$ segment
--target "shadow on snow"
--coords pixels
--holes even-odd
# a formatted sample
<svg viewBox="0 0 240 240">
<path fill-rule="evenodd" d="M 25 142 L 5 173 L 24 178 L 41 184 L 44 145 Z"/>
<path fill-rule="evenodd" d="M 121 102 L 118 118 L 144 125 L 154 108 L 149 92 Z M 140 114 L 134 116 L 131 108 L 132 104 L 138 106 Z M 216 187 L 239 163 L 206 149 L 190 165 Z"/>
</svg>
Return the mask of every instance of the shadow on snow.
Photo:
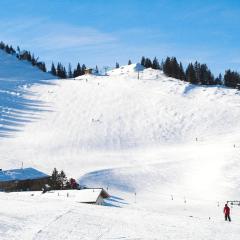
<svg viewBox="0 0 240 240">
<path fill-rule="evenodd" d="M 53 85 L 55 83 L 51 82 L 42 80 L 14 80 L 16 79 L 10 80 L 0 79 L 0 138 L 12 137 L 14 132 L 21 131 L 21 129 L 25 124 L 33 121 L 39 119 L 41 112 L 50 111 L 48 106 L 43 102 L 36 100 L 32 100 L 27 97 L 34 96 L 34 93 L 29 90 L 29 87 L 35 84 Z"/>
<path fill-rule="evenodd" d="M 132 186 L 127 180 L 123 180 L 125 179 L 124 174 L 124 172 L 122 173 L 115 172 L 115 169 L 105 169 L 101 170 L 90 172 L 86 174 L 79 179 L 79 182 L 84 185 L 90 187 L 103 187 L 107 189 L 117 189 L 126 192 L 133 193 L 136 191 L 134 186 Z M 115 200 L 119 200 L 121 199 L 117 199 Z"/>
</svg>

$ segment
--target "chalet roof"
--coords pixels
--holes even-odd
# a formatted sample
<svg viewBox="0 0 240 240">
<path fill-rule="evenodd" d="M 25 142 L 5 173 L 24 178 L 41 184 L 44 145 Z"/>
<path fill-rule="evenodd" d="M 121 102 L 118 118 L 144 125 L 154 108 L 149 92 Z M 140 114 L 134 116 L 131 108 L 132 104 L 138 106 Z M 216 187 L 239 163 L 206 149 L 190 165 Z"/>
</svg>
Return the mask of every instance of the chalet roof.
<svg viewBox="0 0 240 240">
<path fill-rule="evenodd" d="M 12 181 L 27 180 L 39 179 L 49 177 L 48 175 L 33 168 L 22 168 L 20 169 L 14 169 L 2 171 L 0 171 L 0 182 Z"/>
<path fill-rule="evenodd" d="M 76 196 L 78 201 L 82 203 L 95 203 L 100 195 L 103 198 L 107 198 L 111 196 L 103 189 L 101 188 L 90 188 L 88 189 L 83 189 L 79 191 L 78 191 Z"/>
</svg>

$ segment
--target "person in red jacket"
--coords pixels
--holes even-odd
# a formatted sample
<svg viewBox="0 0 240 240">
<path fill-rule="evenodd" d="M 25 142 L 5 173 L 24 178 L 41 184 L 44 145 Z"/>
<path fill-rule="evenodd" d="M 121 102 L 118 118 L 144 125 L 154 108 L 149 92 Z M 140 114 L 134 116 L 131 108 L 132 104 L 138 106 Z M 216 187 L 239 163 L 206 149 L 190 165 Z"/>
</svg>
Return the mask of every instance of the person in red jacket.
<svg viewBox="0 0 240 240">
<path fill-rule="evenodd" d="M 223 211 L 225 216 L 225 221 L 229 220 L 228 221 L 230 222 L 231 221 L 230 214 L 230 209 L 226 203 Z"/>
</svg>

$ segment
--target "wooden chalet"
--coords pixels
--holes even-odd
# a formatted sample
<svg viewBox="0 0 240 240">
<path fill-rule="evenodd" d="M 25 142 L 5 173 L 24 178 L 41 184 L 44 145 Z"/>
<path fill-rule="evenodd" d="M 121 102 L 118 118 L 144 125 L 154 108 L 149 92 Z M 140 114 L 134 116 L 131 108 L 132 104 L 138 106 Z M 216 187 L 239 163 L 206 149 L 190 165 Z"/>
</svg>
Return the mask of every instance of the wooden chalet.
<svg viewBox="0 0 240 240">
<path fill-rule="evenodd" d="M 50 180 L 50 176 L 33 168 L 20 168 L 22 169 L 18 169 L 4 170 L 5 171 L 0 170 L 0 191 L 4 191 L 8 192 L 15 191 L 33 191 L 42 190 L 46 183 L 47 184 L 48 184 Z"/>
</svg>

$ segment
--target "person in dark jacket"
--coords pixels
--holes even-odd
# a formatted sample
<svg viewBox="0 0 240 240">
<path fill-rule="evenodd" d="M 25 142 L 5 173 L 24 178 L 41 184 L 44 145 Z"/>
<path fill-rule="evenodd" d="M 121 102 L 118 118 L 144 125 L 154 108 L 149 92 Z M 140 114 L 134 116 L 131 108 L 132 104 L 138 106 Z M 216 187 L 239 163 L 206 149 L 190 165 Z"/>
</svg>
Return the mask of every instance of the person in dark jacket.
<svg viewBox="0 0 240 240">
<path fill-rule="evenodd" d="M 223 211 L 225 216 L 225 221 L 229 220 L 228 221 L 230 222 L 231 221 L 230 214 L 230 209 L 226 203 Z"/>
</svg>

